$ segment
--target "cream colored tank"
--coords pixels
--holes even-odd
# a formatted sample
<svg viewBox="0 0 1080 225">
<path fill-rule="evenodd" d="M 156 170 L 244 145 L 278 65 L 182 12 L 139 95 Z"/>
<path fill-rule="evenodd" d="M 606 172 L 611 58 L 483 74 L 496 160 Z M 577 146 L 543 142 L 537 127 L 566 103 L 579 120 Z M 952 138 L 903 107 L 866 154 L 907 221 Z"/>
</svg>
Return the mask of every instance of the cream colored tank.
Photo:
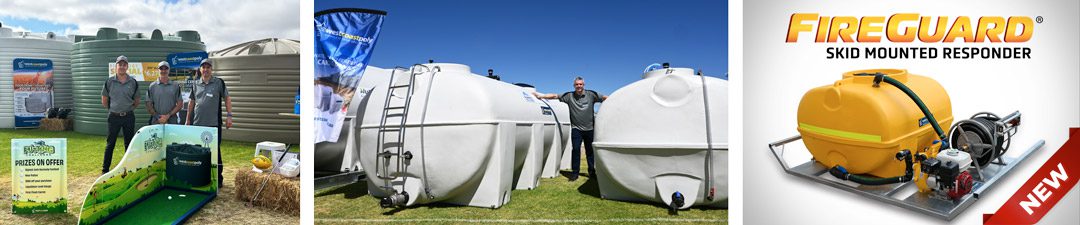
<svg viewBox="0 0 1080 225">
<path fill-rule="evenodd" d="M 375 84 L 360 112 L 354 133 L 361 164 L 368 178 L 369 192 L 391 208 L 437 202 L 483 207 L 498 208 L 509 201 L 511 188 L 526 189 L 535 188 L 544 162 L 545 142 L 552 137 L 555 125 L 551 110 L 524 88 L 471 73 L 469 66 L 449 63 L 430 63 L 397 70 L 369 70 L 362 79 L 387 80 L 385 84 Z M 412 97 L 408 97 L 409 76 L 414 73 Z M 398 142 L 398 132 L 404 132 L 403 142 Z M 387 89 L 398 85 L 391 92 L 388 104 Z M 408 99 L 408 110 L 399 108 Z M 404 130 L 399 130 L 403 118 L 405 122 Z M 388 77 L 393 75 L 393 79 L 378 78 L 370 76 Z"/>
<path fill-rule="evenodd" d="M 726 206 L 728 185 L 727 180 L 728 145 L 727 96 L 728 85 L 727 81 L 712 77 L 704 76 L 706 95 L 703 91 L 702 77 L 694 74 L 694 70 L 687 68 L 665 68 L 644 73 L 643 79 L 618 89 L 604 102 L 596 115 L 595 145 L 598 182 L 602 198 L 626 201 L 640 201 L 660 203 L 682 209 L 697 205 Z M 673 206 L 673 199 L 681 195 L 684 204 Z"/>
</svg>

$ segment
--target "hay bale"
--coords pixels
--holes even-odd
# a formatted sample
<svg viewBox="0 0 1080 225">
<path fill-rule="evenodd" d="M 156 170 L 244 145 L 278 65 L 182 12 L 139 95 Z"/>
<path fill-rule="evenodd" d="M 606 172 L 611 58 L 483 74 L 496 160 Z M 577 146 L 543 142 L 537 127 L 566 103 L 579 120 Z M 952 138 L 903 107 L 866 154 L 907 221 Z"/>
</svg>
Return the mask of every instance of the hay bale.
<svg viewBox="0 0 1080 225">
<path fill-rule="evenodd" d="M 69 118 L 65 119 L 53 118 L 43 118 L 40 123 L 40 129 L 51 131 L 64 131 L 72 129 L 72 122 L 73 120 Z"/>
<path fill-rule="evenodd" d="M 242 169 L 237 173 L 235 181 L 236 193 L 236 199 L 245 203 L 251 201 L 259 187 L 267 176 L 271 176 L 266 183 L 266 186 L 259 195 L 253 205 L 297 216 L 300 214 L 300 183 L 298 179 L 291 179 L 275 174 L 254 172 L 250 170 Z"/>
</svg>

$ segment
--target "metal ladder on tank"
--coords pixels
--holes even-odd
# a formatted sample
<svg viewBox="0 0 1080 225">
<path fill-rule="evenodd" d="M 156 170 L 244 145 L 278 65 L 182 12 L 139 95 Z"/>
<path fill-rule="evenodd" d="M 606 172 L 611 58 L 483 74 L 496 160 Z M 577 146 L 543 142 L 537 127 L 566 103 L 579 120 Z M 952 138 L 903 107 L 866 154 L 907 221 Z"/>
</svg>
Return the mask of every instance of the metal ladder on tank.
<svg viewBox="0 0 1080 225">
<path fill-rule="evenodd" d="M 378 178 L 385 181 L 383 189 L 389 192 L 398 193 L 389 182 L 400 177 L 399 174 L 407 171 L 406 161 L 413 159 L 412 153 L 404 150 L 405 132 L 409 109 L 414 91 L 414 84 L 416 80 L 416 76 L 431 70 L 426 66 L 418 64 L 412 67 L 409 72 L 407 82 L 403 84 L 397 84 L 396 69 L 391 74 L 381 118 L 380 125 L 377 131 L 377 141 L 378 145 L 377 152 L 375 173 Z M 400 118 L 399 124 L 387 124 L 388 120 L 395 117 Z M 404 96 L 395 96 L 394 92 L 399 89 L 406 89 Z M 395 156 L 397 164 L 392 172 L 390 166 L 391 160 Z M 396 138 L 394 139 L 388 139 L 388 135 Z M 404 97 L 400 99 L 396 99 L 396 97 Z"/>
</svg>

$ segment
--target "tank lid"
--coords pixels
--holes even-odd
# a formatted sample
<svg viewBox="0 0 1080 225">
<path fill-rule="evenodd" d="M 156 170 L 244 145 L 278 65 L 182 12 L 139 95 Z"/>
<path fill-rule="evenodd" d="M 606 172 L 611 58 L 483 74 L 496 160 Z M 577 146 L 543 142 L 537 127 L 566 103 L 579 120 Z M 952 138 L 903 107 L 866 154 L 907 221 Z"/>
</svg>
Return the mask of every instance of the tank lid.
<svg viewBox="0 0 1080 225">
<path fill-rule="evenodd" d="M 182 30 L 184 31 L 179 31 L 175 34 L 181 38 L 181 41 L 192 42 L 201 42 L 201 38 L 200 34 L 196 31 L 190 30 Z"/>
<path fill-rule="evenodd" d="M 104 28 L 99 28 L 96 35 L 95 40 L 114 40 L 118 39 L 119 35 L 119 34 L 116 28 L 102 27 Z"/>
<path fill-rule="evenodd" d="M 666 75 L 694 75 L 694 70 L 690 68 L 667 68 L 661 69 L 654 70 L 647 72 L 642 75 L 642 79 L 646 79 L 648 78 Z"/>
<path fill-rule="evenodd" d="M 246 42 L 219 50 L 211 53 L 212 57 L 240 56 L 255 55 L 268 55 L 291 54 L 300 54 L 300 42 L 296 40 L 273 38 L 267 38 L 263 39 Z"/>
</svg>

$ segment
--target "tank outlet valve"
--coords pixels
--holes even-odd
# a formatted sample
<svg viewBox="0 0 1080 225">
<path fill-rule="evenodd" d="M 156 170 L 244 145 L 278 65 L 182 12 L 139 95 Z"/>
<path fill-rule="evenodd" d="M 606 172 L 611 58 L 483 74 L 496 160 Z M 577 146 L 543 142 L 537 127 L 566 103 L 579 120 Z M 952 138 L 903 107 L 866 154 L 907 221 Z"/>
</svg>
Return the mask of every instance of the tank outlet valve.
<svg viewBox="0 0 1080 225">
<path fill-rule="evenodd" d="M 682 196 L 684 195 L 678 192 L 680 191 L 674 191 L 676 192 L 672 194 L 671 213 L 673 215 L 677 215 L 678 213 L 678 208 L 683 208 L 683 204 L 687 203 L 686 202 L 686 197 Z"/>
<path fill-rule="evenodd" d="M 389 196 L 385 197 L 380 200 L 380 206 L 384 208 L 401 207 L 405 206 L 409 199 L 409 196 L 407 192 L 403 192 L 399 193 L 396 193 Z"/>
</svg>

